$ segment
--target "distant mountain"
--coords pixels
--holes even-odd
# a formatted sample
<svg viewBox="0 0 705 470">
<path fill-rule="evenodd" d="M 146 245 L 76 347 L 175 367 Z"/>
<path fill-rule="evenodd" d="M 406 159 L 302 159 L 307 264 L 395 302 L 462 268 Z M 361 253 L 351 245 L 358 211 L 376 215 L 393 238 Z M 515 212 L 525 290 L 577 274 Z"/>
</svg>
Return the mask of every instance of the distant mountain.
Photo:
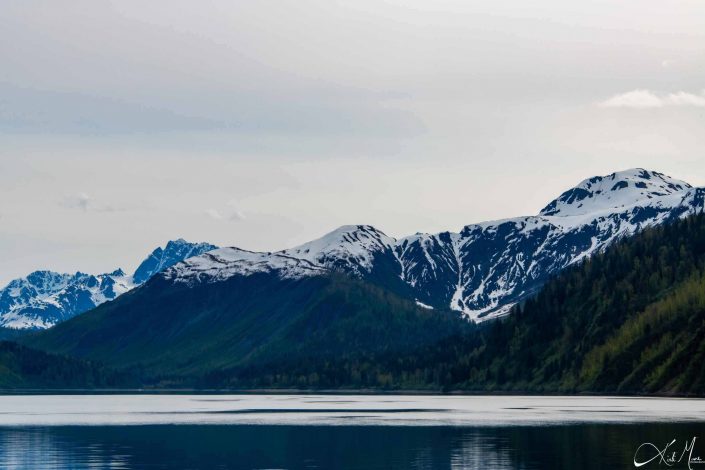
<svg viewBox="0 0 705 470">
<path fill-rule="evenodd" d="M 75 316 L 116 297 L 141 284 L 155 274 L 191 256 L 195 256 L 217 248 L 213 245 L 202 243 L 191 243 L 180 239 L 168 242 L 165 248 L 157 248 L 142 262 L 133 275 L 128 275 L 120 269 L 104 274 L 94 275 L 82 273 L 66 274 L 49 271 L 36 271 L 23 278 L 13 280 L 0 291 L 0 326 L 9 329 L 45 329 Z"/>
<path fill-rule="evenodd" d="M 536 292 L 544 282 L 564 268 L 596 253 L 615 241 L 649 227 L 702 211 L 705 204 L 705 190 L 653 171 L 634 169 L 588 179 L 554 199 L 537 215 L 469 225 L 458 233 L 418 234 L 397 240 L 368 225 L 343 226 L 319 239 L 294 248 L 271 253 L 256 253 L 236 248 L 222 248 L 178 264 L 163 274 L 167 280 L 188 285 L 220 282 L 234 276 L 246 276 L 276 266 L 284 278 L 299 278 L 341 272 L 376 284 L 431 308 L 457 310 L 476 322 L 504 315 L 518 302 Z"/>
</svg>

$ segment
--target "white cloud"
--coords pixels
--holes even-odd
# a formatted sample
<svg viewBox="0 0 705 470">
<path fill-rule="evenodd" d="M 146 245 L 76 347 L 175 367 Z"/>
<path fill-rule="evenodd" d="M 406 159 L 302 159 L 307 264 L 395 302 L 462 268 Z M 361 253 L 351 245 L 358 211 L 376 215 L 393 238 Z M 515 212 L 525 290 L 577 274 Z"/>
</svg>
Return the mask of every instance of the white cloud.
<svg viewBox="0 0 705 470">
<path fill-rule="evenodd" d="M 683 92 L 679 92 L 668 95 L 667 99 L 669 104 L 683 106 L 688 106 L 705 107 L 705 90 L 699 95 Z"/>
<path fill-rule="evenodd" d="M 614 108 L 631 108 L 638 109 L 661 108 L 669 106 L 684 106 L 705 107 L 705 90 L 699 94 L 695 94 L 682 91 L 660 95 L 649 90 L 643 89 L 639 89 L 616 95 L 597 104 L 601 107 Z"/>
</svg>

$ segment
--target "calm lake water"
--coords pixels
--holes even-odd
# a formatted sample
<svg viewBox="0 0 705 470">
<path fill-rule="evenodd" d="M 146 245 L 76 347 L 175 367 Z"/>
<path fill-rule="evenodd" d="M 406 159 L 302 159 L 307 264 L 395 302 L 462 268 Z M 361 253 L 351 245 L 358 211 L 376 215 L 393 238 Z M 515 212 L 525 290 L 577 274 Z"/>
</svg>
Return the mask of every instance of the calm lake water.
<svg viewBox="0 0 705 470">
<path fill-rule="evenodd" d="M 666 455 L 683 453 L 684 444 L 696 438 L 692 458 L 705 455 L 705 400 L 590 397 L 505 397 L 286 395 L 78 395 L 74 396 L 0 396 L 0 469 L 83 469 L 104 468 L 127 469 L 153 468 L 178 469 L 216 468 L 449 469 L 600 469 L 633 468 L 636 451 L 645 442 L 657 447 L 643 446 L 636 458 L 645 462 L 676 438 Z M 670 466 L 656 459 L 640 468 L 688 468 L 688 455 Z M 690 467 L 705 469 L 694 461 Z"/>
</svg>

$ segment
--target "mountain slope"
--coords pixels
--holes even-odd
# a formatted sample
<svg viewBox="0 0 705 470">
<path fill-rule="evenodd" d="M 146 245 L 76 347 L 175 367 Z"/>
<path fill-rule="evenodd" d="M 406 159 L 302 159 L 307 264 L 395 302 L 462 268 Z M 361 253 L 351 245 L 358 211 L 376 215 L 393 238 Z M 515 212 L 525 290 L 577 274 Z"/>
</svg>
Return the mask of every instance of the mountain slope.
<svg viewBox="0 0 705 470">
<path fill-rule="evenodd" d="M 246 364 L 258 364 L 283 358 L 302 358 L 313 354 L 320 358 L 342 357 L 359 352 L 408 350 L 453 334 L 468 325 L 457 314 L 430 311 L 377 286 L 345 276 L 325 274 L 313 276 L 291 277 L 286 266 L 267 267 L 257 266 L 258 272 L 231 276 L 221 282 L 174 282 L 166 274 L 154 277 L 143 286 L 93 310 L 46 331 L 21 339 L 25 343 L 45 350 L 103 362 L 110 366 L 138 370 L 142 376 L 168 384 L 171 380 L 188 383 L 219 371 Z"/>
<path fill-rule="evenodd" d="M 433 306 L 449 306 L 478 321 L 503 315 L 517 302 L 534 293 L 545 281 L 565 267 L 597 252 L 620 238 L 632 235 L 646 227 L 656 225 L 701 211 L 703 207 L 703 191 L 659 173 L 635 169 L 587 179 L 549 203 L 538 215 L 470 225 L 457 233 L 446 232 L 436 235 L 420 234 L 400 240 L 396 247 L 402 266 L 403 277 L 414 289 L 419 300 Z"/>
<path fill-rule="evenodd" d="M 216 248 L 212 245 L 203 243 L 190 243 L 181 239 L 168 242 L 164 249 L 158 248 L 140 265 L 132 276 L 127 275 L 120 269 L 104 274 L 94 275 L 82 273 L 70 274 L 63 274 L 50 271 L 36 271 L 23 278 L 15 279 L 0 291 L 0 327 L 15 329 L 44 329 L 91 309 L 104 302 L 115 298 L 140 284 L 158 272 L 169 267 L 189 257 L 198 255 Z"/>
<path fill-rule="evenodd" d="M 449 390 L 573 393 L 705 395 L 705 214 L 699 214 L 674 223 L 651 228 L 567 269 L 546 284 L 540 292 L 503 320 L 483 324 L 469 334 L 459 334 L 407 353 L 395 354 L 365 354 L 333 361 L 279 361 L 260 366 L 244 367 L 223 378 L 223 382 L 242 387 L 285 387 L 294 385 L 315 372 L 319 387 L 367 388 L 372 387 Z"/>
<path fill-rule="evenodd" d="M 510 340 L 514 348 L 505 352 L 513 367 L 505 369 L 505 381 L 525 381 L 529 387 L 551 387 L 564 390 L 620 392 L 705 393 L 705 341 L 705 216 L 701 214 L 676 223 L 655 228 L 631 240 L 626 240 L 603 254 L 563 274 L 546 286 L 536 298 L 527 302 L 508 323 L 504 331 L 514 330 Z M 533 356 L 533 361 L 521 360 Z"/>
</svg>

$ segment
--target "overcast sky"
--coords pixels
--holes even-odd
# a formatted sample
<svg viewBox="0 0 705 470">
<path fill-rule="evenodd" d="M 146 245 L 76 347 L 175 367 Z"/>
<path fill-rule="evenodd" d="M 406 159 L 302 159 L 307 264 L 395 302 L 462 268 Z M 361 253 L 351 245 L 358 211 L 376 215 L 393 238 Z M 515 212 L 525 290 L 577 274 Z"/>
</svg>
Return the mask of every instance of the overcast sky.
<svg viewBox="0 0 705 470">
<path fill-rule="evenodd" d="M 705 1 L 548 1 L 353 0 L 161 1 L 4 1 L 0 7 L 0 284 L 37 269 L 101 273 L 120 267 L 130 270 L 153 248 L 177 237 L 257 250 L 278 250 L 312 239 L 342 224 L 370 223 L 393 236 L 458 229 L 467 223 L 535 213 L 558 194 L 587 177 L 638 166 L 660 171 L 705 187 Z"/>
</svg>

